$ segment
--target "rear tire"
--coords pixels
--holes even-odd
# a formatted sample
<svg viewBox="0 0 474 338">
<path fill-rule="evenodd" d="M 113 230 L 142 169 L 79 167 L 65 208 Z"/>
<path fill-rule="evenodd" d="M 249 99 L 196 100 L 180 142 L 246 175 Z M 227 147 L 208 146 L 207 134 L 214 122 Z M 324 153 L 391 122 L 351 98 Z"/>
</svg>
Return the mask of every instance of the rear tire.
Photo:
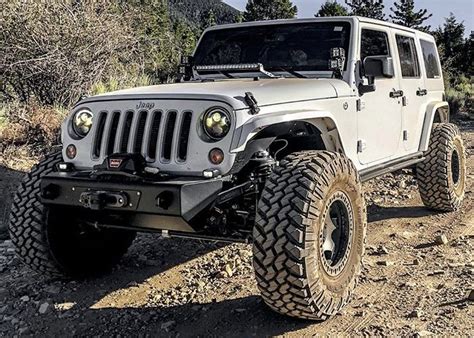
<svg viewBox="0 0 474 338">
<path fill-rule="evenodd" d="M 117 263 L 132 243 L 135 237 L 135 232 L 109 229 L 96 229 L 89 226 L 85 226 L 75 217 L 78 213 L 67 208 L 59 207 L 51 208 L 42 204 L 40 200 L 40 183 L 42 177 L 55 171 L 58 163 L 63 160 L 59 151 L 48 156 L 37 165 L 27 174 L 19 187 L 12 204 L 9 228 L 10 236 L 19 257 L 33 270 L 52 277 L 66 276 L 71 277 L 82 277 L 103 272 Z"/>
<path fill-rule="evenodd" d="M 441 123 L 436 125 L 434 123 L 428 150 L 425 155 L 425 160 L 417 165 L 416 173 L 419 190 L 424 205 L 432 209 L 442 211 L 452 211 L 456 210 L 460 207 L 465 194 L 466 178 L 466 158 L 464 146 L 459 129 L 456 125 L 448 123 Z"/>
<path fill-rule="evenodd" d="M 268 179 L 260 200 L 254 229 L 253 262 L 257 283 L 266 304 L 279 313 L 295 317 L 316 320 L 324 320 L 336 314 L 349 300 L 357 282 L 361 269 L 366 233 L 366 213 L 360 180 L 357 171 L 350 160 L 340 154 L 323 151 L 306 151 L 292 154 L 283 159 Z"/>
</svg>

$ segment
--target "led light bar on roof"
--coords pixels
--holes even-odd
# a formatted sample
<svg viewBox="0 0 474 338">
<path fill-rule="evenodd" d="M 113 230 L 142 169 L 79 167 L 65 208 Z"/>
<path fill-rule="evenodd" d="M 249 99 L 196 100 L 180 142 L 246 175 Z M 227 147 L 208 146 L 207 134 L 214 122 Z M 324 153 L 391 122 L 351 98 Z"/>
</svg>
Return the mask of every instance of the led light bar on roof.
<svg viewBox="0 0 474 338">
<path fill-rule="evenodd" d="M 212 65 L 198 65 L 193 67 L 195 71 L 200 72 L 210 71 L 221 72 L 244 71 L 255 71 L 260 72 L 264 74 L 269 77 L 275 77 L 275 75 L 265 70 L 261 63 L 250 63 L 246 64 L 234 64 Z"/>
<path fill-rule="evenodd" d="M 255 63 L 251 63 L 249 64 L 234 64 L 212 65 L 205 65 L 195 66 L 195 70 L 200 71 L 217 71 L 236 70 L 252 70 L 259 71 L 260 67 L 262 67 L 262 64 Z"/>
</svg>

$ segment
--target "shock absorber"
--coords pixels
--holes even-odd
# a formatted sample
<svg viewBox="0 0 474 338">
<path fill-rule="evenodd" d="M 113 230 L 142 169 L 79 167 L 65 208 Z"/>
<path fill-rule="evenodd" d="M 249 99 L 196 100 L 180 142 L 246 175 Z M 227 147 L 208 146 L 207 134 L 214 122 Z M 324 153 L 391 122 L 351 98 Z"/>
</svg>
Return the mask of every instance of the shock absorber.
<svg viewBox="0 0 474 338">
<path fill-rule="evenodd" d="M 253 177 L 257 182 L 259 186 L 259 191 L 261 191 L 266 180 L 271 173 L 272 170 L 276 163 L 275 159 L 270 155 L 268 151 L 258 151 L 253 157 L 250 161 L 255 169 L 252 173 Z"/>
</svg>

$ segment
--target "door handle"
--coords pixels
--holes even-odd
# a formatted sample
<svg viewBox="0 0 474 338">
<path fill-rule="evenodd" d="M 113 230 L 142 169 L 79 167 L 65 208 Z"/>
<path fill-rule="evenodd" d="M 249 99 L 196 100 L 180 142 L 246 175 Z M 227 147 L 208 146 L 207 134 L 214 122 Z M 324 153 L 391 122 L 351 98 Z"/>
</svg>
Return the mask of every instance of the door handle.
<svg viewBox="0 0 474 338">
<path fill-rule="evenodd" d="M 428 93 L 426 89 L 418 89 L 416 93 L 418 97 L 419 96 L 424 96 L 428 94 Z"/>
<path fill-rule="evenodd" d="M 390 97 L 393 98 L 398 98 L 403 96 L 404 94 L 405 93 L 401 90 L 392 90 L 394 91 L 390 92 Z"/>
</svg>

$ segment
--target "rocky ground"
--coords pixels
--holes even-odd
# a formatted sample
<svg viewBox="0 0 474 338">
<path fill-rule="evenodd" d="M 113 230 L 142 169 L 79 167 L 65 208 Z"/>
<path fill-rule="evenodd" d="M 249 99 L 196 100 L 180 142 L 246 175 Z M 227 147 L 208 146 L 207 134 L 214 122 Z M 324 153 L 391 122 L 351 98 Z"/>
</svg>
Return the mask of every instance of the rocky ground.
<svg viewBox="0 0 474 338">
<path fill-rule="evenodd" d="M 148 234 L 140 235 L 119 266 L 109 275 L 94 279 L 78 281 L 49 280 L 33 273 L 19 262 L 10 241 L 0 241 L 0 336 L 28 335 L 45 336 L 98 335 L 225 336 L 258 336 L 281 335 L 295 336 L 325 334 L 368 335 L 419 335 L 436 334 L 473 336 L 474 332 L 473 290 L 474 286 L 474 125 L 461 124 L 468 152 L 469 177 L 466 198 L 461 211 L 445 214 L 431 212 L 422 207 L 415 181 L 405 172 L 387 175 L 365 185 L 369 213 L 368 246 L 363 274 L 352 301 L 338 316 L 321 323 L 287 318 L 274 313 L 263 304 L 258 295 L 251 267 L 251 247 L 247 245 L 226 245 L 178 239 L 164 239 Z M 0 175 L 5 182 L 4 170 Z"/>
<path fill-rule="evenodd" d="M 9 205 L 10 205 L 12 196 L 20 179 L 21 179 L 24 173 L 14 170 L 8 169 L 0 165 L 0 241 L 4 239 L 8 236 L 7 232 L 7 228 L 9 213 Z"/>
</svg>

